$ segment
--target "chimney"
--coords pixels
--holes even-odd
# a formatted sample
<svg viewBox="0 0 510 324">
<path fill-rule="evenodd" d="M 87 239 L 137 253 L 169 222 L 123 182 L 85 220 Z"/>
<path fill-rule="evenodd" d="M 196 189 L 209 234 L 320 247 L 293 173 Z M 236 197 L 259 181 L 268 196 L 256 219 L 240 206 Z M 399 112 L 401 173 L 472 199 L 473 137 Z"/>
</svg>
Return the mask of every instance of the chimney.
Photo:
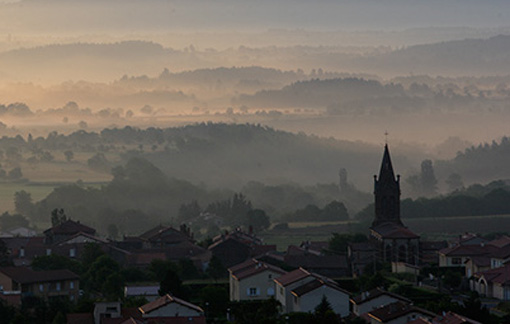
<svg viewBox="0 0 510 324">
<path fill-rule="evenodd" d="M 252 235 L 253 233 L 253 227 L 251 224 L 249 227 L 249 234 Z"/>
</svg>

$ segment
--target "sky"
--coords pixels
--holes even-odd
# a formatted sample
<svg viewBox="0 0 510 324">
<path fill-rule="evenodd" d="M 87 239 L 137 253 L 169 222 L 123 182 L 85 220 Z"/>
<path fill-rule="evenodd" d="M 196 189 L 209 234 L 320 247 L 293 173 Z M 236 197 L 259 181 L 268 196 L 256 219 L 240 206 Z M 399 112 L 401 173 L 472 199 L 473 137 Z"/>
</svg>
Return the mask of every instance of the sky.
<svg viewBox="0 0 510 324">
<path fill-rule="evenodd" d="M 239 0 L 176 0 L 172 1 L 158 0 L 108 0 L 104 1 L 92 0 L 0 0 L 0 32 L 16 33 L 21 31 L 38 33 L 51 32 L 61 33 L 86 32 L 109 32 L 176 31 L 191 30 L 196 31 L 219 30 L 262 30 L 276 28 L 323 30 L 399 30 L 408 28 L 431 27 L 466 27 L 491 28 L 509 25 L 510 2 L 499 0 L 365 0 L 320 0 L 314 1 L 292 0 Z"/>
</svg>

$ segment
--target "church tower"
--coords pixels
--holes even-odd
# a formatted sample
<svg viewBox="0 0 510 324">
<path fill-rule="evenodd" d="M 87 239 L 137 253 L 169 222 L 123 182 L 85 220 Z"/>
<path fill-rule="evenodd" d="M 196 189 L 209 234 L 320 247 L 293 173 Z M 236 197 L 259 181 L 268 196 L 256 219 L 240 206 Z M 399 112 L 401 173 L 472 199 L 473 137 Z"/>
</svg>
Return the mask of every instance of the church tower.
<svg viewBox="0 0 510 324">
<path fill-rule="evenodd" d="M 392 224 L 403 226 L 400 217 L 400 178 L 399 174 L 396 178 L 393 169 L 389 152 L 388 145 L 386 144 L 384 149 L 384 153 L 380 170 L 379 177 L 374 175 L 375 214 L 375 218 L 372 224 L 372 228 L 385 223 L 394 223 Z"/>
</svg>

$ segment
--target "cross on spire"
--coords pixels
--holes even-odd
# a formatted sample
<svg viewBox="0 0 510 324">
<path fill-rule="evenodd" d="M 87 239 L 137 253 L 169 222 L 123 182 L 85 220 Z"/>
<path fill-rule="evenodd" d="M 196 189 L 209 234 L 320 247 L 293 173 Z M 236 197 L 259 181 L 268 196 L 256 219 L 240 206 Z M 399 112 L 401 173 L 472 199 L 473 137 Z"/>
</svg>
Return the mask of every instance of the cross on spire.
<svg viewBox="0 0 510 324">
<path fill-rule="evenodd" d="M 388 144 L 388 136 L 389 134 L 386 130 L 384 134 L 385 136 L 385 144 Z"/>
</svg>

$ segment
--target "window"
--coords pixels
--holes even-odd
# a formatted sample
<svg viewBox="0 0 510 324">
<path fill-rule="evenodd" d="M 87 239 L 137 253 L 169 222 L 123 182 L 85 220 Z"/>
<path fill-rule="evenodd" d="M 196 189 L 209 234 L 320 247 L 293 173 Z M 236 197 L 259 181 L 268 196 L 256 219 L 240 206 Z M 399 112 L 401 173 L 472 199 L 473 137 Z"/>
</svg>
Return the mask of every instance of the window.
<svg viewBox="0 0 510 324">
<path fill-rule="evenodd" d="M 62 283 L 58 282 L 56 284 L 56 290 L 59 291 L 61 290 L 61 284 Z"/>
<path fill-rule="evenodd" d="M 452 264 L 457 265 L 461 264 L 462 263 L 462 259 L 460 258 L 455 257 L 453 258 L 452 259 Z"/>
<path fill-rule="evenodd" d="M 252 287 L 248 289 L 248 296 L 257 296 L 259 295 L 259 291 L 258 288 Z"/>
<path fill-rule="evenodd" d="M 70 289 L 74 289 L 74 281 L 71 281 L 70 284 Z"/>
<path fill-rule="evenodd" d="M 46 255 L 48 256 L 51 255 L 51 251 L 52 253 L 51 249 L 47 249 L 46 251 Z"/>
<path fill-rule="evenodd" d="M 41 284 L 39 286 L 39 291 L 42 292 L 44 291 L 44 286 L 45 285 Z"/>
<path fill-rule="evenodd" d="M 274 288 L 270 287 L 267 289 L 267 296 L 274 296 L 275 294 Z"/>
<path fill-rule="evenodd" d="M 19 257 L 21 258 L 25 257 L 25 251 L 23 247 L 22 246 L 19 252 Z"/>
<path fill-rule="evenodd" d="M 69 251 L 69 256 L 72 258 L 76 257 L 76 250 L 75 248 L 71 248 Z"/>
</svg>

